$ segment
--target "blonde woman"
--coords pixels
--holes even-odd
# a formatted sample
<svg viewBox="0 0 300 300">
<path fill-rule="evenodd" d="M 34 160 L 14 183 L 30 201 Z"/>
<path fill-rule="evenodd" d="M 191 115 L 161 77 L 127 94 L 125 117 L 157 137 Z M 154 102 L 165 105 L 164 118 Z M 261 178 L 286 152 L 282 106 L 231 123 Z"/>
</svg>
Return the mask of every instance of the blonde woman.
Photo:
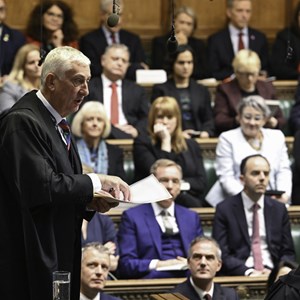
<svg viewBox="0 0 300 300">
<path fill-rule="evenodd" d="M 21 47 L 18 51 L 16 55 L 12 69 L 0 92 L 0 113 L 10 108 L 26 93 L 30 91 L 35 89 L 39 89 L 40 84 L 41 68 L 42 67 L 38 66 L 40 59 L 40 54 L 38 46 L 28 44 Z"/>
<path fill-rule="evenodd" d="M 176 202 L 187 207 L 200 207 L 206 205 L 203 195 L 206 184 L 206 178 L 200 148 L 196 141 L 192 139 L 185 139 L 182 132 L 181 111 L 175 98 L 165 96 L 159 97 L 152 103 L 149 114 L 148 121 L 148 128 L 149 136 L 145 135 L 140 135 L 135 139 L 133 151 L 134 158 L 136 179 L 140 179 L 149 175 L 151 165 L 158 159 L 164 158 L 172 160 L 179 164 L 182 168 L 183 176 L 183 180 L 189 184 L 190 188 L 188 191 L 182 193 L 177 197 Z"/>
<path fill-rule="evenodd" d="M 261 69 L 261 62 L 259 57 L 256 52 L 248 49 L 243 49 L 238 52 L 235 57 L 232 64 L 234 70 L 235 78 L 229 82 L 223 83 L 220 84 L 217 89 L 215 99 L 215 104 L 213 109 L 215 125 L 218 135 L 224 131 L 238 127 L 239 124 L 237 118 L 237 106 L 242 98 L 253 95 L 259 95 L 266 99 L 276 99 L 275 90 L 271 82 L 265 81 L 259 79 L 259 73 Z M 275 113 L 266 120 L 265 127 L 279 129 L 283 128 L 285 121 L 281 110 L 279 107 Z"/>
</svg>

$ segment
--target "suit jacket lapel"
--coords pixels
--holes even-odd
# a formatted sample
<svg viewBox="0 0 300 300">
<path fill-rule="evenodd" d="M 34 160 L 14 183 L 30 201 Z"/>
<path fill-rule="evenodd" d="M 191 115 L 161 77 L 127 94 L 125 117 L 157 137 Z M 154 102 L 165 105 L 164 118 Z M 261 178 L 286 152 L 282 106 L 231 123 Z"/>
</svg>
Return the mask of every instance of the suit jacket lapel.
<svg viewBox="0 0 300 300">
<path fill-rule="evenodd" d="M 220 286 L 217 284 L 214 285 L 214 290 L 212 300 L 223 300 L 223 299 L 225 300 L 225 297 L 222 291 Z"/>
<path fill-rule="evenodd" d="M 129 104 L 127 100 L 130 99 L 130 91 L 128 90 L 126 80 L 122 80 L 122 106 L 123 112 L 125 116 L 126 118 L 129 110 L 128 107 Z"/>
<path fill-rule="evenodd" d="M 231 40 L 230 34 L 228 26 L 227 25 L 226 32 L 226 36 L 223 42 L 224 50 L 225 50 L 224 53 L 229 53 L 231 56 L 228 57 L 234 57 L 235 55 L 233 47 Z M 226 47 L 227 48 L 229 52 L 226 51 Z"/>
<path fill-rule="evenodd" d="M 189 235 L 190 229 L 188 223 L 189 225 L 189 223 L 185 221 L 185 219 L 181 217 L 181 214 L 179 210 L 177 205 L 175 205 L 175 215 L 177 224 L 179 229 L 179 233 L 181 238 L 185 255 L 189 254 L 188 253 L 189 244 L 191 240 Z"/>
<path fill-rule="evenodd" d="M 237 221 L 241 231 L 247 242 L 250 247 L 251 244 L 250 239 L 248 231 L 248 227 L 245 214 L 242 199 L 241 194 L 242 193 L 238 194 L 236 201 L 237 200 L 234 204 L 234 211 L 237 217 Z"/>
<path fill-rule="evenodd" d="M 145 212 L 145 216 L 144 221 L 145 219 L 146 224 L 151 236 L 156 249 L 160 257 L 162 254 L 162 244 L 161 235 L 162 233 L 159 225 L 155 217 L 154 212 L 151 205 L 149 205 L 151 204 L 147 205 L 147 209 Z"/>
<path fill-rule="evenodd" d="M 264 215 L 265 223 L 266 235 L 266 239 L 267 245 L 270 245 L 270 239 L 272 224 L 272 213 L 273 207 L 272 202 L 268 201 L 266 201 L 266 196 L 264 199 Z M 274 220 L 276 221 L 276 217 Z"/>
</svg>

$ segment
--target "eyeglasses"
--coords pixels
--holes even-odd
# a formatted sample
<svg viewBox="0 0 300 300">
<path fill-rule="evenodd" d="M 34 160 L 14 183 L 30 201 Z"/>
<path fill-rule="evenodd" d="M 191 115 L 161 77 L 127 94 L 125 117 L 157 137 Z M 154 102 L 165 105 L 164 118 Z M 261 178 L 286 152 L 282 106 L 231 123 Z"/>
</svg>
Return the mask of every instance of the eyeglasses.
<svg viewBox="0 0 300 300">
<path fill-rule="evenodd" d="M 247 114 L 243 114 L 242 117 L 243 118 L 248 121 L 254 120 L 255 121 L 259 121 L 263 120 L 264 116 L 262 115 L 255 115 Z"/>
<path fill-rule="evenodd" d="M 242 77 L 254 77 L 258 76 L 259 73 L 257 72 L 242 72 L 238 71 L 236 72 L 237 74 L 238 75 Z"/>
<path fill-rule="evenodd" d="M 50 17 L 55 17 L 61 19 L 63 19 L 65 17 L 61 14 L 54 14 L 56 13 L 46 11 L 46 14 Z"/>
</svg>

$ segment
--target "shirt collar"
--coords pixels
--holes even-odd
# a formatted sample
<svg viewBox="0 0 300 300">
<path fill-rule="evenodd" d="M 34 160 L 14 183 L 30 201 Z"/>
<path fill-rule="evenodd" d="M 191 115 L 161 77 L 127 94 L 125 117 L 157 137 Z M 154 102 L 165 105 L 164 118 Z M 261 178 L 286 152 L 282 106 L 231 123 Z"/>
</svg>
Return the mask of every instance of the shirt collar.
<svg viewBox="0 0 300 300">
<path fill-rule="evenodd" d="M 152 207 L 154 211 L 155 216 L 159 216 L 164 209 L 165 208 L 163 208 L 157 203 L 151 203 Z M 172 204 L 166 209 L 165 210 L 169 212 L 172 217 L 175 217 L 175 205 L 173 201 Z"/>
<path fill-rule="evenodd" d="M 53 107 L 47 100 L 44 96 L 40 90 L 36 93 L 36 95 L 42 102 L 47 109 L 54 118 L 55 120 L 55 125 L 57 125 L 62 121 L 60 120 L 64 119 Z"/>
<path fill-rule="evenodd" d="M 106 41 L 109 41 L 111 38 L 112 32 L 109 31 L 106 27 L 107 26 L 103 26 L 101 27 L 103 31 L 106 38 Z M 114 32 L 114 35 L 117 41 L 118 41 L 119 32 L 117 31 L 118 32 Z"/>
<path fill-rule="evenodd" d="M 248 195 L 243 191 L 242 190 L 241 196 L 242 194 L 242 199 L 244 207 L 249 211 L 251 211 L 254 203 L 254 201 L 250 199 Z M 264 195 L 262 195 L 257 202 L 258 203 L 260 208 L 264 209 Z"/>
<path fill-rule="evenodd" d="M 237 28 L 231 23 L 230 22 L 228 26 L 231 37 L 232 36 L 238 36 L 238 35 L 241 31 L 245 36 L 248 35 L 248 27 L 245 27 L 242 29 L 241 30 Z"/>
<path fill-rule="evenodd" d="M 203 299 L 204 295 L 208 294 L 213 298 L 214 287 L 214 283 L 212 280 L 212 284 L 210 290 L 207 292 L 204 291 L 195 285 L 195 284 L 192 277 L 190 277 L 190 282 L 193 287 L 198 295 L 199 295 L 200 299 Z"/>
<path fill-rule="evenodd" d="M 95 298 L 91 299 L 86 297 L 84 294 L 80 293 L 80 300 L 100 300 L 100 293 L 97 294 Z"/>
<path fill-rule="evenodd" d="M 110 87 L 110 86 L 112 82 L 110 79 L 108 79 L 102 72 L 101 76 L 103 84 L 103 87 Z M 120 79 L 116 81 L 116 83 L 118 87 L 122 86 L 122 80 Z"/>
</svg>

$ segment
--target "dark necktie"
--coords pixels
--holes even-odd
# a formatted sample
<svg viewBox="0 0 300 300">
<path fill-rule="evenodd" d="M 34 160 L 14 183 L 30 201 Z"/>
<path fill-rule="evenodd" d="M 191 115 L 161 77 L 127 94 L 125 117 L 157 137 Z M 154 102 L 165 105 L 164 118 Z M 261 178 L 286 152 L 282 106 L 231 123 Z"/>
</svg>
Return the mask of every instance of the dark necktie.
<svg viewBox="0 0 300 300">
<path fill-rule="evenodd" d="M 259 231 L 259 223 L 258 212 L 259 206 L 256 202 L 253 206 L 253 223 L 252 242 L 252 246 L 251 244 L 253 254 L 254 262 L 254 269 L 257 270 L 263 270 L 264 267 L 262 262 L 261 243 Z"/>
<path fill-rule="evenodd" d="M 116 37 L 115 33 L 111 33 L 111 36 L 112 44 L 116 44 Z"/>
<path fill-rule="evenodd" d="M 244 34 L 243 32 L 239 32 L 238 36 L 239 34 L 238 43 L 238 50 L 241 50 L 245 48 L 243 40 L 243 38 L 242 38 Z"/>
<path fill-rule="evenodd" d="M 70 127 L 68 123 L 65 119 L 62 119 L 60 123 L 58 125 L 62 130 L 63 131 L 63 135 L 65 139 L 68 151 L 69 151 L 71 143 L 71 134 Z"/>
<path fill-rule="evenodd" d="M 205 300 L 212 300 L 212 298 L 210 294 L 206 294 L 204 297 Z"/>
<path fill-rule="evenodd" d="M 117 85 L 115 82 L 112 82 L 110 86 L 111 86 L 112 90 L 111 99 L 111 123 L 114 125 L 119 123 L 119 113 L 118 102 Z"/>
<path fill-rule="evenodd" d="M 170 217 L 169 219 L 170 213 L 168 211 L 164 210 L 162 210 L 161 213 L 162 218 L 164 227 L 165 227 L 165 234 L 168 235 L 173 235 L 174 233 L 173 227 L 170 221 Z"/>
</svg>

